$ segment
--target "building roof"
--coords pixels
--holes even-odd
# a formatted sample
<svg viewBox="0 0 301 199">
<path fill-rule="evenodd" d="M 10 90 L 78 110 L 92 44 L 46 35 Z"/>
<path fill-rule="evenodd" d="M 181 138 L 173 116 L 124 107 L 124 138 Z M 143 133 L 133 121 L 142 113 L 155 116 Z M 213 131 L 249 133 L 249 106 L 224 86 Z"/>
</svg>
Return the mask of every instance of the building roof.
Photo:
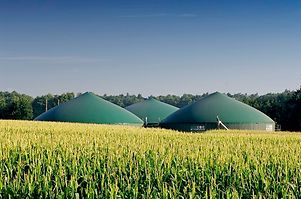
<svg viewBox="0 0 301 199">
<path fill-rule="evenodd" d="M 159 123 L 160 122 L 168 116 L 179 109 L 179 108 L 176 107 L 160 101 L 153 98 L 148 99 L 138 103 L 136 103 L 126 107 L 127 110 L 135 114 L 136 115 L 145 122 L 149 123 L 150 124 L 155 123 Z M 147 122 L 146 120 L 147 117 Z"/>
<path fill-rule="evenodd" d="M 162 121 L 162 124 L 167 123 L 217 123 L 217 115 L 223 123 L 239 123 L 243 124 L 258 123 L 275 123 L 272 119 L 263 113 L 256 109 L 246 104 L 245 104 L 218 92 L 213 93 L 192 104 L 186 106 L 175 112 Z"/>
<path fill-rule="evenodd" d="M 42 121 L 51 121 L 72 122 L 87 123 L 110 124 L 124 124 L 137 125 L 142 126 L 143 122 L 137 116 L 130 112 L 116 105 L 101 98 L 90 92 L 86 92 L 78 97 L 71 100 L 67 102 L 55 107 L 35 118 L 35 120 Z"/>
</svg>

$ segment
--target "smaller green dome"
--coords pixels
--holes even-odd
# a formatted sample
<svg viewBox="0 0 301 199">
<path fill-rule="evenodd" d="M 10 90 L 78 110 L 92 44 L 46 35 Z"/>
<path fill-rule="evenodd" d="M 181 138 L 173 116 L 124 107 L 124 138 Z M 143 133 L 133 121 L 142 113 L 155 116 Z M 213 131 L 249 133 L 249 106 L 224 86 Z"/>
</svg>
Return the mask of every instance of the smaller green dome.
<svg viewBox="0 0 301 199">
<path fill-rule="evenodd" d="M 174 106 L 168 104 L 157 100 L 153 98 L 148 99 L 138 103 L 136 103 L 126 107 L 127 108 L 124 108 L 133 113 L 146 123 L 144 124 L 148 126 L 153 126 L 157 125 L 164 119 L 171 114 L 178 110 L 178 108 Z"/>
<path fill-rule="evenodd" d="M 71 100 L 67 102 L 53 108 L 34 119 L 38 121 L 51 121 L 72 122 L 87 123 L 110 124 L 120 124 L 135 125 L 142 126 L 143 123 L 144 122 L 132 113 L 116 105 L 101 98 L 90 92 L 86 92 L 78 97 Z"/>
</svg>

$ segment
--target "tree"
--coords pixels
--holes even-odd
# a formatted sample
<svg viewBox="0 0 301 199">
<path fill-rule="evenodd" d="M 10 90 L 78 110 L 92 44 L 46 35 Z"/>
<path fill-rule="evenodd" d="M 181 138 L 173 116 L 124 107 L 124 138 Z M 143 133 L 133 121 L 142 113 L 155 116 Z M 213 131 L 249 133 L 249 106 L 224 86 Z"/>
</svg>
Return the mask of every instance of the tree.
<svg viewBox="0 0 301 199">
<path fill-rule="evenodd" d="M 0 115 L 2 119 L 19 119 L 28 120 L 32 119 L 32 107 L 31 105 L 32 101 L 32 97 L 22 94 L 16 93 L 18 92 L 13 91 L 12 93 L 5 92 L 1 92 L 0 97 Z"/>
<path fill-rule="evenodd" d="M 43 96 L 39 96 L 34 99 L 32 103 L 33 113 L 33 118 L 35 118 L 41 114 L 46 111 L 46 100 L 47 102 L 47 110 L 48 110 L 60 104 L 68 101 L 74 98 L 74 93 L 70 92 L 68 93 L 64 93 L 60 95 L 56 95 L 48 94 Z"/>
<path fill-rule="evenodd" d="M 33 101 L 32 103 L 33 113 L 33 118 L 35 118 L 41 114 L 46 111 L 46 102 L 47 104 L 47 110 L 48 110 L 53 107 L 52 100 L 53 102 L 53 96 L 50 94 L 42 96 L 40 96 L 36 97 Z"/>
<path fill-rule="evenodd" d="M 141 94 L 135 95 L 131 95 L 128 93 L 125 95 L 122 94 L 115 96 L 103 94 L 105 95 L 101 96 L 100 97 L 117 105 L 122 107 L 126 107 L 132 104 L 140 102 L 144 100 L 144 99 Z"/>
<path fill-rule="evenodd" d="M 4 112 L 6 105 L 5 93 L 1 92 L 0 93 L 0 118 L 4 118 L 5 112 Z"/>
<path fill-rule="evenodd" d="M 293 128 L 295 128 L 292 130 L 301 131 L 301 86 L 300 89 L 294 92 L 292 99 L 292 104 L 293 102 L 294 106 L 292 113 L 292 123 L 294 124 Z"/>
</svg>

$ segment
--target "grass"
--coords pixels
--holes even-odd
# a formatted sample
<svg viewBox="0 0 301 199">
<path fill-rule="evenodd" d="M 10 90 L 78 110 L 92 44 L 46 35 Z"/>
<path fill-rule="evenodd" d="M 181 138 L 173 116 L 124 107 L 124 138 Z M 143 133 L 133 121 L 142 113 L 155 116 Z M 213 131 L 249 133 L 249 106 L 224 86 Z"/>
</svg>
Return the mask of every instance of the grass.
<svg viewBox="0 0 301 199">
<path fill-rule="evenodd" d="M 137 128 L 136 127 L 59 123 L 15 121 L 0 120 L 0 171 L 2 175 L 0 179 L 0 197 L 6 198 L 169 198 L 301 198 L 301 134 L 284 132 L 271 133 L 251 131 L 210 131 L 202 134 L 182 133 L 170 130 Z"/>
</svg>

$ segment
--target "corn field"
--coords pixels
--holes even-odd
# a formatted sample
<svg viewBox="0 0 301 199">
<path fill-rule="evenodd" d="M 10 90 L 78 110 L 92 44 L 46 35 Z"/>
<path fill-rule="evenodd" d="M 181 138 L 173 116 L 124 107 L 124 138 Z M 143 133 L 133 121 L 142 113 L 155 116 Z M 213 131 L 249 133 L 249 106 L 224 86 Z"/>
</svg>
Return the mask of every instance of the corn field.
<svg viewBox="0 0 301 199">
<path fill-rule="evenodd" d="M 248 131 L 212 131 L 198 134 L 184 133 L 168 130 L 118 126 L 42 122 L 10 121 L 0 120 L 0 171 L 2 175 L 0 179 L 0 198 L 7 198 L 301 198 L 301 134 L 284 132 L 272 133 Z"/>
</svg>

